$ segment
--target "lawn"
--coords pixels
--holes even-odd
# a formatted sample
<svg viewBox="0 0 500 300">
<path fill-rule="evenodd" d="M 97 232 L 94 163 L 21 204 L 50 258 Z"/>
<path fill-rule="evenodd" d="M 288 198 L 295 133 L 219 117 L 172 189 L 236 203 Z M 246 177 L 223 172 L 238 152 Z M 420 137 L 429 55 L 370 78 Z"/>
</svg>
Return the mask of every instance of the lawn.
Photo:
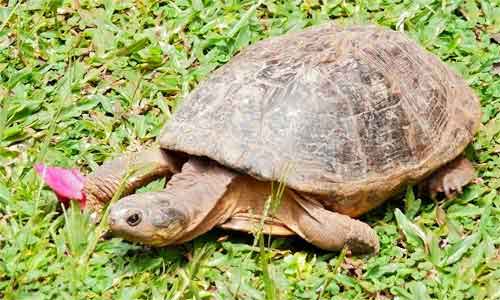
<svg viewBox="0 0 500 300">
<path fill-rule="evenodd" d="M 500 299 L 500 158 L 500 0 L 402 0 L 362 0 L 354 2 L 345 0 L 215 1 L 207 0 L 129 1 L 1 0 L 0 17 L 0 298 L 5 299 L 416 299 Z M 92 225 L 87 216 L 74 207 L 62 212 L 54 195 L 37 177 L 32 166 L 37 162 L 81 169 L 87 173 L 108 158 L 153 144 L 163 124 L 169 120 L 172 110 L 196 84 L 246 46 L 261 39 L 325 22 L 329 18 L 345 23 L 376 23 L 405 32 L 460 73 L 480 96 L 483 110 L 482 129 L 466 152 L 476 165 L 480 179 L 466 188 L 464 194 L 454 200 L 435 203 L 426 197 L 417 198 L 409 187 L 404 199 L 386 204 L 363 218 L 375 228 L 381 241 L 381 251 L 377 256 L 359 257 L 321 251 L 297 239 L 265 238 L 216 230 L 182 246 L 156 249 L 135 245 L 104 235 L 105 227 Z M 153 183 L 142 190 L 161 190 L 162 181 Z"/>
</svg>

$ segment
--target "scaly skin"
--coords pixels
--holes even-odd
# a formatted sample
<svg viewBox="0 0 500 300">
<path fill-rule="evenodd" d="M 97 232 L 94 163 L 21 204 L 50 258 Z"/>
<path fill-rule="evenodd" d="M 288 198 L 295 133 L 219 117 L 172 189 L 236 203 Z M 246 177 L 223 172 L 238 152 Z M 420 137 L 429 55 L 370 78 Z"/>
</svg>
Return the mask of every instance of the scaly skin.
<svg viewBox="0 0 500 300">
<path fill-rule="evenodd" d="M 111 207 L 109 221 L 112 232 L 126 239 L 156 246 L 180 244 L 193 239 L 217 226 L 224 225 L 223 228 L 231 229 L 231 217 L 237 214 L 240 218 L 246 213 L 253 212 L 258 215 L 263 212 L 265 203 L 271 193 L 271 183 L 257 180 L 250 176 L 237 173 L 214 162 L 192 158 L 184 166 L 181 172 L 173 176 L 164 191 L 137 194 L 123 198 Z M 379 246 L 378 238 L 374 230 L 364 223 L 344 215 L 326 210 L 319 202 L 293 190 L 287 188 L 276 211 L 270 216 L 281 224 L 274 225 L 284 227 L 316 246 L 325 250 L 337 251 L 346 246 L 354 253 L 362 254 L 378 252 Z M 239 230 L 253 231 L 260 220 L 256 219 L 246 223 L 247 228 L 235 228 Z"/>
<path fill-rule="evenodd" d="M 126 154 L 107 162 L 100 166 L 92 173 L 85 177 L 84 192 L 87 198 L 87 204 L 90 210 L 99 216 L 105 204 L 109 202 L 117 191 L 121 182 L 129 171 L 130 173 L 121 196 L 129 195 L 139 188 L 158 178 L 165 177 L 169 178 L 174 174 L 180 171 L 181 166 L 185 159 L 163 150 L 159 148 L 154 148 L 139 152 Z"/>
</svg>

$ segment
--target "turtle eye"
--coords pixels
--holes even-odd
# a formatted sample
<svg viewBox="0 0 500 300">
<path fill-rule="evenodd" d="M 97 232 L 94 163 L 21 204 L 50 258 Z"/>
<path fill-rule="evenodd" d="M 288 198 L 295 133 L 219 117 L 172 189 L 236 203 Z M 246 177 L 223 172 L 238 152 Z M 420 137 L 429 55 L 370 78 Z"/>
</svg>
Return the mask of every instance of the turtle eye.
<svg viewBox="0 0 500 300">
<path fill-rule="evenodd" d="M 138 213 L 133 213 L 128 217 L 126 221 L 129 226 L 137 226 L 141 221 L 141 215 Z"/>
</svg>

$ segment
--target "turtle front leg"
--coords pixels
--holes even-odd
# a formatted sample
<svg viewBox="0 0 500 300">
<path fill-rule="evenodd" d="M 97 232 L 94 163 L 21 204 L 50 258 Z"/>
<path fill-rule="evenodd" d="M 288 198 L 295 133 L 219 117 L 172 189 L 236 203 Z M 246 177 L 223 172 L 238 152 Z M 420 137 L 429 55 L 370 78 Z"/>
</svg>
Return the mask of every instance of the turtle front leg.
<svg viewBox="0 0 500 300">
<path fill-rule="evenodd" d="M 307 241 L 321 249 L 333 251 L 338 251 L 346 246 L 355 254 L 376 254 L 379 250 L 379 241 L 376 232 L 367 224 L 345 215 L 327 210 L 313 198 L 291 191 L 292 195 L 285 200 L 283 208 L 279 212 L 278 218 L 282 220 L 286 225 Z"/>
<path fill-rule="evenodd" d="M 106 162 L 85 178 L 84 191 L 90 210 L 98 214 L 102 211 L 103 206 L 110 201 L 118 189 L 125 176 L 129 175 L 126 182 L 121 196 L 125 196 L 132 193 L 137 189 L 161 177 L 169 177 L 179 172 L 185 160 L 186 159 L 163 150 L 159 148 L 156 148 L 134 153 L 129 153 L 121 156 L 113 160 Z"/>
<path fill-rule="evenodd" d="M 471 162 L 463 156 L 460 156 L 440 169 L 429 178 L 425 183 L 430 194 L 431 198 L 435 199 L 438 193 L 444 193 L 448 199 L 453 198 L 457 192 L 462 194 L 462 188 L 469 183 L 474 180 L 476 176 L 474 168 Z"/>
</svg>

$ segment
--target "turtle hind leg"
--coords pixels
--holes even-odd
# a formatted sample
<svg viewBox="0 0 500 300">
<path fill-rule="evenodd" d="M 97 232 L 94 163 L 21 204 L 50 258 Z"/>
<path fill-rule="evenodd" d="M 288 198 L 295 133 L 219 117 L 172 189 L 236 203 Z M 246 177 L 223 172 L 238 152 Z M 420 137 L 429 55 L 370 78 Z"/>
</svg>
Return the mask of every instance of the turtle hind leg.
<svg viewBox="0 0 500 300">
<path fill-rule="evenodd" d="M 367 224 L 345 215 L 327 210 L 320 204 L 316 201 L 298 193 L 293 193 L 292 199 L 287 199 L 279 213 L 278 218 L 282 220 L 287 226 L 307 241 L 321 249 L 333 251 L 338 251 L 346 246 L 355 254 L 371 254 L 379 252 L 379 241 L 376 232 Z"/>
<path fill-rule="evenodd" d="M 348 249 L 355 254 L 366 254 L 377 253 L 379 250 L 379 243 L 378 238 L 374 230 L 367 224 L 344 215 L 323 209 L 319 209 L 315 213 L 315 219 L 308 215 L 299 216 L 297 221 L 304 238 L 316 246 L 325 250 L 329 250 L 338 251 L 347 246 Z"/>
<path fill-rule="evenodd" d="M 475 179 L 476 176 L 474 168 L 471 162 L 463 156 L 461 156 L 450 162 L 440 169 L 429 178 L 425 184 L 431 198 L 435 199 L 438 193 L 444 193 L 448 199 L 453 198 L 457 193 L 462 193 L 462 188 Z"/>
</svg>

